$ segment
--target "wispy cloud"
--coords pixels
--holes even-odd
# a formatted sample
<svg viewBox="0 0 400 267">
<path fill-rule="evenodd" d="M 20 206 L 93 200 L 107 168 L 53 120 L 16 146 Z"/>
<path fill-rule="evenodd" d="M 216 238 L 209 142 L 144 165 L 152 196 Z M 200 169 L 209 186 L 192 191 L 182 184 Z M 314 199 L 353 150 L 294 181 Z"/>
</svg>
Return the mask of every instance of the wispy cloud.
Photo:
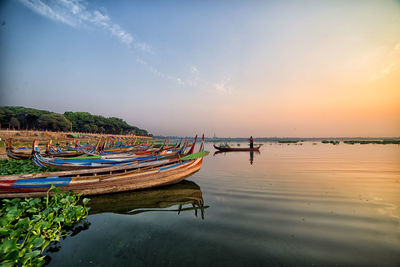
<svg viewBox="0 0 400 267">
<path fill-rule="evenodd" d="M 173 82 L 178 84 L 179 85 L 185 85 L 185 83 L 181 78 L 167 74 L 164 73 L 160 71 L 156 68 L 151 65 L 146 61 L 140 58 L 136 58 L 136 61 L 142 65 L 149 71 L 155 75 L 159 77 Z"/>
<path fill-rule="evenodd" d="M 387 66 L 386 66 L 379 71 L 372 74 L 370 78 L 370 81 L 375 81 L 380 79 L 386 76 L 394 69 L 396 65 L 393 63 Z"/>
<path fill-rule="evenodd" d="M 195 65 L 191 66 L 190 71 L 193 75 L 198 75 L 199 74 L 199 70 L 198 70 L 197 66 L 193 66 Z"/>
<path fill-rule="evenodd" d="M 127 46 L 131 50 L 138 51 L 142 53 L 153 55 L 155 54 L 151 45 L 145 42 L 141 41 L 135 36 L 124 29 L 118 24 L 112 21 L 112 19 L 107 15 L 107 11 L 103 8 L 89 8 L 89 3 L 84 0 L 18 0 L 24 5 L 35 12 L 54 21 L 60 22 L 75 28 L 95 27 L 109 33 L 121 43 Z M 224 79 L 219 82 L 215 83 L 204 80 L 200 78 L 200 72 L 196 65 L 192 65 L 189 70 L 189 75 L 186 79 L 168 74 L 155 67 L 146 60 L 143 59 L 140 55 L 136 55 L 136 61 L 152 73 L 157 76 L 175 83 L 181 86 L 211 88 L 219 94 L 231 94 L 232 92 L 227 86 L 228 79 Z"/>
<path fill-rule="evenodd" d="M 391 48 L 389 53 L 388 54 L 388 60 L 386 60 L 386 65 L 378 71 L 374 73 L 370 76 L 370 81 L 375 81 L 381 79 L 386 76 L 388 75 L 395 69 L 396 65 L 397 64 L 393 63 L 393 58 L 395 58 L 399 57 L 400 47 L 400 42 L 398 42 Z"/>
<path fill-rule="evenodd" d="M 23 4 L 37 13 L 41 15 L 49 18 L 56 21 L 59 21 L 68 25 L 75 27 L 77 26 L 76 22 L 72 19 L 67 16 L 64 12 L 60 12 L 56 10 L 52 7 L 45 3 L 39 0 L 20 0 Z"/>
<path fill-rule="evenodd" d="M 76 28 L 87 26 L 94 26 L 102 29 L 110 34 L 124 44 L 131 48 L 133 48 L 143 52 L 152 53 L 151 46 L 138 40 L 133 35 L 129 33 L 116 23 L 114 23 L 104 10 L 102 11 L 99 9 L 89 10 L 87 1 L 79 0 L 51 0 L 45 2 L 41 0 L 19 0 L 23 4 L 40 15 Z"/>
<path fill-rule="evenodd" d="M 400 42 L 399 42 L 394 46 L 394 50 L 400 50 Z"/>
<path fill-rule="evenodd" d="M 216 90 L 217 93 L 225 95 L 230 95 L 232 94 L 232 90 L 231 89 L 227 87 L 226 83 L 222 82 L 218 83 L 216 83 L 213 85 L 215 90 Z"/>
<path fill-rule="evenodd" d="M 216 93 L 220 95 L 230 95 L 234 92 L 229 84 L 231 80 L 231 79 L 230 75 L 226 74 L 225 74 L 223 78 L 217 82 L 212 82 L 201 77 L 201 73 L 199 69 L 196 65 L 191 65 L 189 68 L 189 76 L 185 84 L 186 85 L 190 87 L 202 88 L 208 90 L 212 93 Z"/>
<path fill-rule="evenodd" d="M 232 90 L 228 85 L 231 80 L 231 78 L 227 76 L 225 76 L 222 80 L 213 84 L 212 85 L 215 91 L 220 94 L 225 95 L 230 95 L 232 94 Z"/>
</svg>

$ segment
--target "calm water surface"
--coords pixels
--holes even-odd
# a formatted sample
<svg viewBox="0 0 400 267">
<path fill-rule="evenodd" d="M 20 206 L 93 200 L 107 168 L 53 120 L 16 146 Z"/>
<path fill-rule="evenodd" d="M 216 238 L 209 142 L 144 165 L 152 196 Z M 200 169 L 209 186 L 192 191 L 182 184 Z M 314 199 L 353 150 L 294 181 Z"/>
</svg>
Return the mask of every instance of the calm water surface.
<svg viewBox="0 0 400 267">
<path fill-rule="evenodd" d="M 126 193 L 92 198 L 93 214 L 88 217 L 89 228 L 60 242 L 60 251 L 47 254 L 51 257 L 50 266 L 275 266 L 400 266 L 400 145 L 336 145 L 306 142 L 302 145 L 265 143 L 260 153 L 236 152 L 215 154 L 211 144 L 205 146 L 211 153 L 204 161 L 202 169 L 181 184 L 160 189 Z"/>
</svg>

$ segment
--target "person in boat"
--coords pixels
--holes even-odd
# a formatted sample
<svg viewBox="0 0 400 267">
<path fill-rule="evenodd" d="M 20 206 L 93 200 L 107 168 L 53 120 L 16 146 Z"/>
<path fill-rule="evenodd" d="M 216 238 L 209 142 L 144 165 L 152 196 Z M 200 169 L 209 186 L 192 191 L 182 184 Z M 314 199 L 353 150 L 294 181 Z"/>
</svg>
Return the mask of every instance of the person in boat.
<svg viewBox="0 0 400 267">
<path fill-rule="evenodd" d="M 254 141 L 252 135 L 249 140 L 250 142 L 250 148 L 254 148 L 254 144 L 253 143 Z"/>
</svg>

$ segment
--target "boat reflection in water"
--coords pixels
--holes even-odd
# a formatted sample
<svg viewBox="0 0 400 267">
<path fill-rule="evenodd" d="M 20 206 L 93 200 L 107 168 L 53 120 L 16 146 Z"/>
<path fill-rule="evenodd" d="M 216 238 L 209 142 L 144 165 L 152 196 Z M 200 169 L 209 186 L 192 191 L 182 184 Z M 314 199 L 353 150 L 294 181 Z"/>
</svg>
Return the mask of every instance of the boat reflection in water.
<svg viewBox="0 0 400 267">
<path fill-rule="evenodd" d="M 249 153 L 250 157 L 250 161 L 249 159 L 251 165 L 253 164 L 254 158 L 254 154 L 260 155 L 259 154 L 262 152 L 255 150 L 257 151 L 218 151 L 214 152 L 213 156 L 215 156 L 219 154 L 227 155 L 225 154 L 228 153 Z"/>
<path fill-rule="evenodd" d="M 105 195 L 93 196 L 88 205 L 91 209 L 89 214 L 96 214 L 109 212 L 113 213 L 131 215 L 147 212 L 175 212 L 179 213 L 185 211 L 189 211 L 193 210 L 196 217 L 198 216 L 198 211 L 200 211 L 201 218 L 204 219 L 204 210 L 209 206 L 204 206 L 204 202 L 202 197 L 202 193 L 199 186 L 193 182 L 185 180 L 177 184 L 153 189 L 119 193 Z M 167 209 L 174 206 L 178 206 L 174 209 Z"/>
<path fill-rule="evenodd" d="M 204 210 L 210 206 L 204 206 L 204 202 L 202 197 L 202 193 L 199 186 L 193 182 L 184 180 L 179 183 L 174 185 L 151 189 L 119 193 L 104 195 L 92 196 L 88 204 L 90 208 L 89 215 L 104 213 L 111 213 L 133 215 L 148 212 L 176 212 L 179 214 L 185 211 L 194 211 L 196 218 L 199 212 L 201 217 L 204 220 Z M 85 219 L 73 225 L 67 235 L 62 237 L 63 240 L 70 236 L 74 236 L 85 230 L 89 229 L 91 224 L 88 218 Z M 46 265 L 52 261 L 51 255 L 61 250 L 61 243 L 55 242 L 48 247 L 45 252 L 45 256 Z M 167 209 L 174 206 L 178 206 L 174 209 Z"/>
</svg>

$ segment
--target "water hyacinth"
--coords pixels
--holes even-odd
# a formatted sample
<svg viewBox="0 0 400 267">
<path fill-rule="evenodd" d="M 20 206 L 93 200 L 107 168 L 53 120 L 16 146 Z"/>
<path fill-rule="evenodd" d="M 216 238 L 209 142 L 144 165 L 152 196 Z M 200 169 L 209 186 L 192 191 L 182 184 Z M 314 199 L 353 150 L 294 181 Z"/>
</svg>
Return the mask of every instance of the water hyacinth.
<svg viewBox="0 0 400 267">
<path fill-rule="evenodd" d="M 1 240 L 0 251 L 1 266 L 21 266 L 29 265 L 40 266 L 45 263 L 43 252 L 51 243 L 59 241 L 61 237 L 68 235 L 71 228 L 78 222 L 84 219 L 88 214 L 89 208 L 86 206 L 90 199 L 85 198 L 81 200 L 81 195 L 70 192 L 60 193 L 60 190 L 52 186 L 47 193 L 47 196 L 43 198 L 7 199 L 2 200 L 0 223 L 0 236 Z"/>
<path fill-rule="evenodd" d="M 16 174 L 35 173 L 48 172 L 57 171 L 57 169 L 51 168 L 44 168 L 34 165 L 33 161 L 32 159 L 28 160 L 22 160 L 7 159 L 3 160 L 0 160 L 0 175 L 11 175 Z"/>
</svg>

